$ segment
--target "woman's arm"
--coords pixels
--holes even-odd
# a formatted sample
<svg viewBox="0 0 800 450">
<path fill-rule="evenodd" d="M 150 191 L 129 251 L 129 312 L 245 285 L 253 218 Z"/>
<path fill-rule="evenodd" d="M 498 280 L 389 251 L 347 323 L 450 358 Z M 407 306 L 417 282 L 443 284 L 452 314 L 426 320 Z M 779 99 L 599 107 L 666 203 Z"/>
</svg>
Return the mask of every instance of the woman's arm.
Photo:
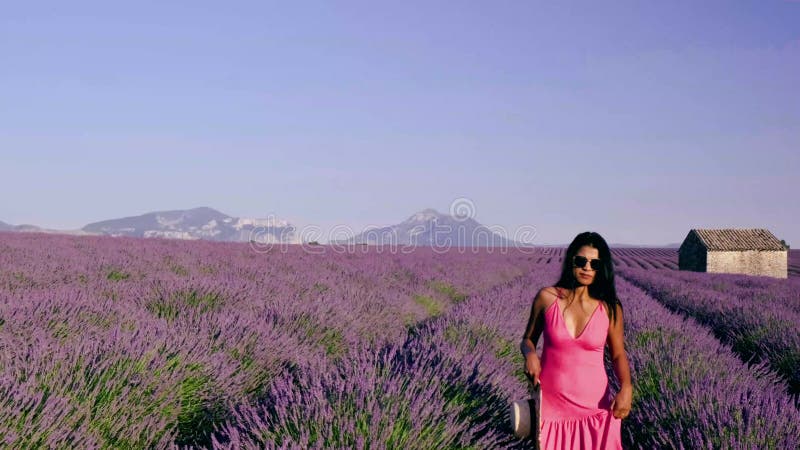
<svg viewBox="0 0 800 450">
<path fill-rule="evenodd" d="M 615 373 L 621 386 L 631 386 L 630 370 L 624 346 L 624 332 L 623 311 L 621 305 L 617 303 L 616 308 L 616 319 L 609 328 L 608 339 L 611 357 Z"/>
<path fill-rule="evenodd" d="M 532 303 L 531 309 L 528 322 L 520 344 L 520 349 L 524 358 L 532 351 L 535 355 L 536 348 L 536 344 L 543 330 L 543 318 L 541 314 L 545 300 L 543 294 L 545 287 L 539 290 Z"/>
<path fill-rule="evenodd" d="M 631 408 L 633 390 L 631 381 L 629 365 L 624 347 L 624 334 L 623 311 L 621 305 L 617 303 L 616 308 L 616 319 L 609 327 L 608 340 L 614 371 L 620 384 L 620 389 L 613 401 L 611 407 L 614 417 L 622 419 L 628 416 Z"/>
</svg>

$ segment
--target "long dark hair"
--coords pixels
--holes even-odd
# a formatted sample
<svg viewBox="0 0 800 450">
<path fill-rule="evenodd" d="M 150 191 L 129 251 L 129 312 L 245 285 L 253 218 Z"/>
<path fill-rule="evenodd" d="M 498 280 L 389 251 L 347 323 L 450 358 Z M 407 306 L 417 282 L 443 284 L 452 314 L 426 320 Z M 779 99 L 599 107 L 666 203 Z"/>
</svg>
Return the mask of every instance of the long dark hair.
<svg viewBox="0 0 800 450">
<path fill-rule="evenodd" d="M 614 268 L 609 247 L 604 239 L 598 233 L 586 231 L 577 235 L 567 248 L 563 261 L 561 275 L 555 286 L 571 290 L 581 285 L 573 273 L 573 258 L 581 247 L 588 246 L 598 249 L 598 256 L 601 261 L 601 268 L 596 272 L 594 280 L 588 287 L 589 295 L 606 303 L 608 309 L 611 313 L 612 322 L 616 320 L 616 304 L 622 306 L 616 292 L 614 277 Z"/>
</svg>

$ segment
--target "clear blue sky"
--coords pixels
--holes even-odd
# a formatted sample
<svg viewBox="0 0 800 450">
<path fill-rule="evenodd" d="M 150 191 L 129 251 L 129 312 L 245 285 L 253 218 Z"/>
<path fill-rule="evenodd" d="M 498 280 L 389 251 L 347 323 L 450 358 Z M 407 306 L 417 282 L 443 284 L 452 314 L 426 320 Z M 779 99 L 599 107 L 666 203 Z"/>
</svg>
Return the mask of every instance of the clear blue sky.
<svg viewBox="0 0 800 450">
<path fill-rule="evenodd" d="M 210 206 L 234 216 L 261 217 L 273 214 L 302 225 L 362 227 L 397 223 L 427 206 L 446 212 L 453 198 L 467 197 L 475 204 L 477 221 L 513 230 L 524 225 L 537 228 L 537 243 L 568 242 L 578 232 L 595 229 L 612 242 L 653 244 L 681 241 L 692 227 L 766 227 L 795 246 L 800 246 L 797 170 L 800 163 L 800 2 L 763 0 L 758 1 L 516 2 L 147 2 L 5 2 L 0 19 L 0 220 L 14 224 L 29 223 L 52 228 L 78 228 L 90 222 L 160 210 Z"/>
</svg>

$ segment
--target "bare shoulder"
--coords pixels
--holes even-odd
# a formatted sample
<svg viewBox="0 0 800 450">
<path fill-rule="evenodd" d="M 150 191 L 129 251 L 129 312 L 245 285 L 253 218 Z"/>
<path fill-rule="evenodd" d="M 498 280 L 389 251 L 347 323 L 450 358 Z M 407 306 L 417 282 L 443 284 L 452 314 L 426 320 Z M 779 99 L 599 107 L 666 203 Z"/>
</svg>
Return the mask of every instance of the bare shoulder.
<svg viewBox="0 0 800 450">
<path fill-rule="evenodd" d="M 554 303 L 557 299 L 559 295 L 556 287 L 552 286 L 548 286 L 540 289 L 536 297 L 536 301 L 540 303 L 542 309 L 545 310 Z"/>
</svg>

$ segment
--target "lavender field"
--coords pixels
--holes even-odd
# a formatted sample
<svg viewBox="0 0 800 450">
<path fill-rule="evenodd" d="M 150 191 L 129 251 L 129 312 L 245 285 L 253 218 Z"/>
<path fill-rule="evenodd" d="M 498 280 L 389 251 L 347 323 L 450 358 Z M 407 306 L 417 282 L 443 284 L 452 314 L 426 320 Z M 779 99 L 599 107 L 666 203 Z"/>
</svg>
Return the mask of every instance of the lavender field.
<svg viewBox="0 0 800 450">
<path fill-rule="evenodd" d="M 362 247 L 346 253 L 327 246 L 291 246 L 258 252 L 246 244 L 171 240 L 0 233 L 0 441 L 3 448 L 124 449 L 155 448 L 255 449 L 260 448 L 454 449 L 531 448 L 531 444 L 514 438 L 508 427 L 508 403 L 528 395 L 519 344 L 535 292 L 555 281 L 564 249 L 446 252 L 418 248 L 407 254 Z M 627 348 L 634 385 L 633 410 L 622 426 L 626 448 L 790 449 L 800 447 L 800 403 L 798 399 L 798 325 L 800 285 L 794 274 L 787 280 L 678 272 L 675 249 L 624 249 L 614 252 L 618 270 L 617 287 L 625 311 Z"/>
</svg>

